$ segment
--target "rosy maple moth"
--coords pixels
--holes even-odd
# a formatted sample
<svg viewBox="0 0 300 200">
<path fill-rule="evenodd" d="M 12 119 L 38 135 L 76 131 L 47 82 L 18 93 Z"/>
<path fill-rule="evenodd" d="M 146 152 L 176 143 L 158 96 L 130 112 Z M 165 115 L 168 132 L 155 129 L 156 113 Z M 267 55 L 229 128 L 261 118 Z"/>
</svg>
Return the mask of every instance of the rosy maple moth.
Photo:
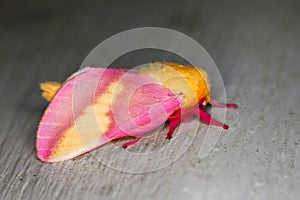
<svg viewBox="0 0 300 200">
<path fill-rule="evenodd" d="M 137 142 L 143 135 L 168 121 L 169 129 L 166 138 L 170 140 L 175 128 L 183 121 L 188 121 L 195 117 L 207 124 L 212 124 L 228 130 L 228 126 L 212 118 L 204 109 L 208 102 L 214 106 L 229 108 L 237 108 L 237 104 L 222 104 L 210 97 L 210 85 L 207 73 L 203 70 L 193 66 L 163 62 L 156 62 L 142 68 L 131 70 L 125 69 L 99 68 L 86 67 L 74 74 L 63 83 L 53 82 L 46 82 L 41 84 L 42 96 L 50 102 L 40 122 L 37 134 L 37 157 L 44 162 L 55 162 L 70 159 L 85 153 L 102 145 L 112 140 L 130 136 L 135 138 L 122 146 L 127 147 Z"/>
</svg>

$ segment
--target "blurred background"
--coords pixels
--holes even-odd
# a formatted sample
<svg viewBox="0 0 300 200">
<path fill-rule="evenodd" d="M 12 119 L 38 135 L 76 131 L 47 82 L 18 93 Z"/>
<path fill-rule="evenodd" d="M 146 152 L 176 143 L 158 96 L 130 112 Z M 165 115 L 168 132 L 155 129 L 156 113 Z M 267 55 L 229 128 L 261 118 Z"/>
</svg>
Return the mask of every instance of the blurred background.
<svg viewBox="0 0 300 200">
<path fill-rule="evenodd" d="M 299 93 L 300 79 L 300 2 L 296 0 L 234 1 L 198 1 L 194 0 L 180 1 L 95 1 L 75 1 L 0 0 L 0 124 L 0 199 L 170 199 L 298 199 L 300 195 L 299 189 L 300 171 Z M 35 134 L 39 119 L 48 104 L 40 98 L 39 83 L 48 80 L 62 81 L 77 70 L 88 53 L 98 44 L 107 38 L 122 31 L 143 26 L 165 27 L 179 31 L 191 37 L 200 43 L 213 58 L 222 74 L 227 93 L 228 101 L 238 103 L 241 107 L 235 111 L 228 111 L 226 122 L 232 127 L 229 131 L 223 133 L 213 151 L 204 160 L 197 157 L 197 142 L 177 161 L 168 167 L 156 172 L 144 174 L 130 174 L 113 170 L 87 156 L 61 163 L 51 164 L 43 164 L 35 158 Z M 127 58 L 125 65 L 131 65 Z M 134 58 L 131 63 L 136 63 Z"/>
</svg>

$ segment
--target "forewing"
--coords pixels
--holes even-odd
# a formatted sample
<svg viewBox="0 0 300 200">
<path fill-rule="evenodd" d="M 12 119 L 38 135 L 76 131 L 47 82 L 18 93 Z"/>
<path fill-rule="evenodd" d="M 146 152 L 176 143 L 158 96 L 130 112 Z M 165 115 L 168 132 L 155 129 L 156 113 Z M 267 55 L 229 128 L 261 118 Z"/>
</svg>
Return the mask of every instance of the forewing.
<svg viewBox="0 0 300 200">
<path fill-rule="evenodd" d="M 143 75 L 139 75 L 136 71 L 130 71 L 119 69 L 87 68 L 74 75 L 66 81 L 50 103 L 41 120 L 37 134 L 37 155 L 42 161 L 49 162 L 55 162 L 70 159 L 93 149 L 111 140 L 123 137 L 130 135 L 139 137 L 151 130 L 156 128 L 167 120 L 168 116 L 172 114 L 174 110 L 178 109 L 181 103 L 173 92 L 166 89 L 149 77 Z"/>
</svg>

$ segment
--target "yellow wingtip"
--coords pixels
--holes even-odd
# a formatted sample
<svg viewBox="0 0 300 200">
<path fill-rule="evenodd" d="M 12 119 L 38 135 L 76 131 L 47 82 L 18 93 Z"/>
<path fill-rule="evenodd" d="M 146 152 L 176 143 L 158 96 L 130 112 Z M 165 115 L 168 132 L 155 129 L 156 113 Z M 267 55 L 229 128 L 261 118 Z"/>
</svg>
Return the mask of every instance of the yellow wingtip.
<svg viewBox="0 0 300 200">
<path fill-rule="evenodd" d="M 58 82 L 48 81 L 50 82 L 46 82 L 40 83 L 40 88 L 42 91 L 42 97 L 48 101 L 51 101 L 57 92 L 60 88 L 62 84 Z"/>
</svg>

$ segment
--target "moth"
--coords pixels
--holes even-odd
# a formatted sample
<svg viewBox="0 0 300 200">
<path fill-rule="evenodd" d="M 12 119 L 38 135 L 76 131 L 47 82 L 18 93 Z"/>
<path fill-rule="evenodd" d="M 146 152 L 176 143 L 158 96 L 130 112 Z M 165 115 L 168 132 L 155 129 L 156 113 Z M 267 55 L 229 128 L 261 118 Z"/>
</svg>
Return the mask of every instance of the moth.
<svg viewBox="0 0 300 200">
<path fill-rule="evenodd" d="M 56 162 L 71 159 L 94 149 L 110 141 L 131 136 L 133 140 L 123 145 L 124 149 L 136 143 L 143 135 L 169 121 L 169 130 L 165 138 L 171 139 L 175 128 L 183 121 L 189 121 L 196 117 L 206 124 L 219 126 L 228 130 L 228 126 L 214 119 L 203 109 L 209 104 L 220 107 L 229 108 L 237 108 L 237 104 L 222 104 L 210 96 L 210 85 L 208 75 L 204 70 L 193 66 L 166 62 L 155 62 L 138 69 L 93 68 L 86 67 L 72 75 L 63 83 L 49 82 L 41 83 L 42 97 L 50 102 L 39 124 L 37 132 L 37 157 L 44 162 Z"/>
</svg>

